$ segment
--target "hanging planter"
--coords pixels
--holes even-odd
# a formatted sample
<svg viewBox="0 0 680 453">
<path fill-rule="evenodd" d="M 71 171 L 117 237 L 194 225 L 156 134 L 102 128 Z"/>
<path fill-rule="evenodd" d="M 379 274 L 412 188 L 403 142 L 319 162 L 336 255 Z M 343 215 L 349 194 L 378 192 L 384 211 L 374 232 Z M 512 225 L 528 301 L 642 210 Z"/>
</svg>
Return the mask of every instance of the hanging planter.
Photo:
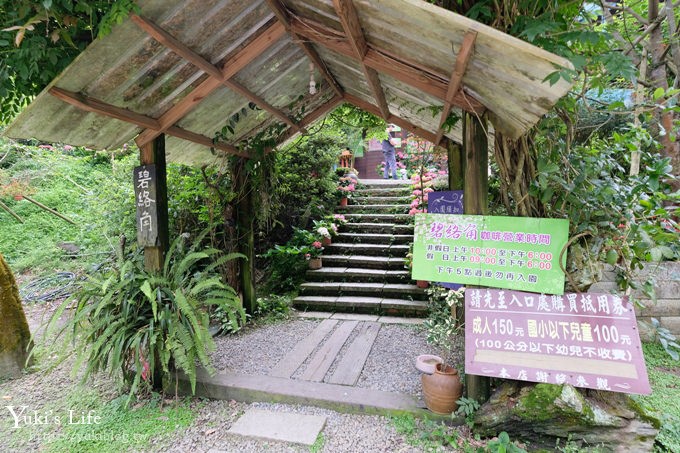
<svg viewBox="0 0 680 453">
<path fill-rule="evenodd" d="M 421 378 L 424 400 L 428 409 L 437 414 L 448 415 L 458 408 L 456 401 L 462 396 L 462 385 L 460 378 L 456 369 L 443 363 L 437 363 L 433 374 L 422 374 Z"/>
<path fill-rule="evenodd" d="M 314 270 L 320 269 L 322 266 L 322 259 L 323 258 L 320 257 L 316 258 L 310 258 L 308 261 L 308 265 L 309 269 Z"/>
</svg>

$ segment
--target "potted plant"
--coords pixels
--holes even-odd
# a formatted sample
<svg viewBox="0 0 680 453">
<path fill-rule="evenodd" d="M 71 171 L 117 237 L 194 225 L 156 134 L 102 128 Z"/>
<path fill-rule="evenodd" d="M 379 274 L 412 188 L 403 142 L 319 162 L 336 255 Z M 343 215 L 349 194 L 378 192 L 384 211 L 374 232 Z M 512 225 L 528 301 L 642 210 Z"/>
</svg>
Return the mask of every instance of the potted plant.
<svg viewBox="0 0 680 453">
<path fill-rule="evenodd" d="M 339 192 L 341 197 L 340 200 L 340 206 L 347 206 L 348 200 L 352 197 L 352 193 L 356 190 L 356 180 L 348 176 L 339 178 L 337 189 Z"/>
<path fill-rule="evenodd" d="M 322 260 L 321 255 L 324 249 L 320 241 L 314 241 L 311 245 L 302 247 L 305 254 L 305 257 L 308 262 L 309 269 L 316 270 L 322 268 Z"/>
<path fill-rule="evenodd" d="M 449 414 L 457 409 L 457 401 L 462 394 L 462 383 L 457 370 L 450 362 L 455 341 L 461 326 L 457 321 L 454 315 L 456 306 L 463 303 L 464 289 L 450 290 L 440 287 L 434 287 L 428 292 L 430 296 L 430 316 L 424 323 L 427 333 L 427 342 L 446 352 L 441 363 L 436 363 L 433 374 L 422 374 L 421 379 L 425 404 L 433 412 L 439 414 Z"/>
<path fill-rule="evenodd" d="M 317 235 L 320 237 L 322 245 L 325 247 L 330 246 L 332 242 L 332 236 L 337 234 L 337 226 L 333 223 L 326 220 L 321 220 L 317 221 L 314 221 L 314 229 Z"/>
<path fill-rule="evenodd" d="M 409 250 L 404 260 L 404 266 L 409 272 L 412 270 L 413 252 L 413 243 L 409 243 Z M 429 282 L 425 280 L 416 280 L 416 286 L 423 289 L 428 288 Z"/>
</svg>

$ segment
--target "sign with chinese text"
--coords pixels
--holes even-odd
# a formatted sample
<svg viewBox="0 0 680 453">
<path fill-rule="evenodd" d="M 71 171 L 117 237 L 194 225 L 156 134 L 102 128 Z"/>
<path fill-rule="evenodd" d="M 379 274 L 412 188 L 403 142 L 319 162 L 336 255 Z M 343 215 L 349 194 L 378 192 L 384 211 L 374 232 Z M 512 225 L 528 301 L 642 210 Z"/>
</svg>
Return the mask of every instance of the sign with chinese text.
<svg viewBox="0 0 680 453">
<path fill-rule="evenodd" d="M 429 193 L 428 198 L 428 207 L 427 209 L 428 213 L 451 214 L 464 214 L 463 201 L 463 190 L 458 190 L 456 191 L 437 191 Z"/>
<path fill-rule="evenodd" d="M 568 384 L 579 387 L 628 393 L 647 394 L 651 393 L 633 307 L 628 298 L 607 294 L 583 293 L 579 294 L 551 295 L 489 289 L 468 289 L 465 293 L 465 372 L 469 374 L 553 384 Z"/>
<path fill-rule="evenodd" d="M 458 190 L 456 191 L 439 191 L 431 192 L 428 197 L 428 206 L 427 210 L 429 213 L 450 214 L 464 214 L 463 197 L 463 190 Z M 442 282 L 438 282 L 439 285 L 446 288 L 456 290 L 462 287 L 461 284 Z"/>
<path fill-rule="evenodd" d="M 138 246 L 143 247 L 153 247 L 158 245 L 158 215 L 156 199 L 156 169 L 154 164 L 136 167 L 133 171 L 133 177 L 135 190 L 137 226 L 137 238 Z"/>
<path fill-rule="evenodd" d="M 416 214 L 412 278 L 416 280 L 440 281 L 498 288 L 515 289 L 561 295 L 564 291 L 564 274 L 561 269 L 559 260 L 562 250 L 568 241 L 568 221 L 563 219 L 549 219 L 489 216 L 428 214 Z M 562 258 L 562 265 L 566 260 L 566 252 Z"/>
</svg>

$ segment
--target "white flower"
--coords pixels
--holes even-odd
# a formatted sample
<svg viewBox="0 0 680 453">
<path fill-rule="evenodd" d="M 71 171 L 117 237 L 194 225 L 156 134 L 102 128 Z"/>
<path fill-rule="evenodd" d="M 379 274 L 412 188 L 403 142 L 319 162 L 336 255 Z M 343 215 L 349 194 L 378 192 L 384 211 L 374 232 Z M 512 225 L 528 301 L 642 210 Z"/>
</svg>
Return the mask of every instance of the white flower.
<svg viewBox="0 0 680 453">
<path fill-rule="evenodd" d="M 324 237 L 330 239 L 331 236 L 328 229 L 325 227 L 320 227 L 317 229 L 317 233 L 318 233 Z"/>
</svg>

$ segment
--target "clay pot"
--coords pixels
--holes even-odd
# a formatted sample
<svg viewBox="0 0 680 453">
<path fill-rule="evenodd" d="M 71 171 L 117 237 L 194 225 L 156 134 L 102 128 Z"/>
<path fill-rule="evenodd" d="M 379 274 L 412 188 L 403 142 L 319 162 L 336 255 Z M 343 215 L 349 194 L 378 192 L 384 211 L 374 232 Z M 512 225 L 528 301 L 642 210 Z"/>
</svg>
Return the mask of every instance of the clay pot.
<svg viewBox="0 0 680 453">
<path fill-rule="evenodd" d="M 448 415 L 458 408 L 456 402 L 462 395 L 462 384 L 458 375 L 457 370 L 450 366 L 440 363 L 435 366 L 434 374 L 422 374 L 421 379 L 425 403 L 428 409 L 437 414 Z"/>
<path fill-rule="evenodd" d="M 323 247 L 327 247 L 331 245 L 331 238 L 323 237 L 321 242 Z"/>
<path fill-rule="evenodd" d="M 24 199 L 23 195 L 14 195 L 14 199 L 17 201 L 20 201 Z"/>
<path fill-rule="evenodd" d="M 322 260 L 319 256 L 319 258 L 311 258 L 308 262 L 309 269 L 316 270 L 321 268 L 322 266 Z"/>
<path fill-rule="evenodd" d="M 340 199 L 340 206 L 342 207 L 346 207 L 348 204 L 348 198 L 346 197 L 344 197 Z"/>
<path fill-rule="evenodd" d="M 419 288 L 428 288 L 430 282 L 422 280 L 417 280 L 416 282 L 416 286 Z"/>
</svg>

